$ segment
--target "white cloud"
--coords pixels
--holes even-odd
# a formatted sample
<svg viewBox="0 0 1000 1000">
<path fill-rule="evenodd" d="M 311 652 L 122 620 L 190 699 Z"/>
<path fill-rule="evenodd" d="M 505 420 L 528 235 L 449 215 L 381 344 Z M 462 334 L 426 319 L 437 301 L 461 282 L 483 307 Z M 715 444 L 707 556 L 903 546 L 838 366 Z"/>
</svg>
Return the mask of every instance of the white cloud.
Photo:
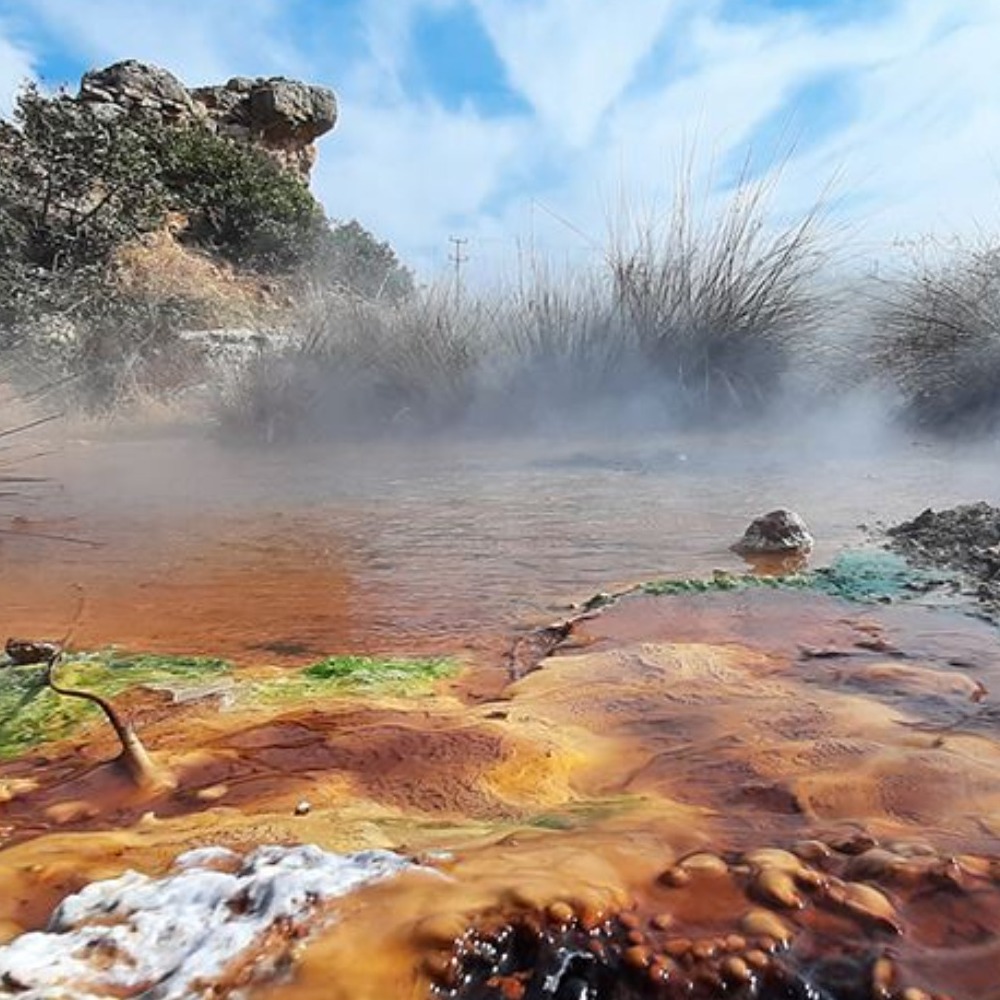
<svg viewBox="0 0 1000 1000">
<path fill-rule="evenodd" d="M 929 232 L 967 233 L 986 223 L 997 229 L 1000 203 L 1000 79 L 992 70 L 1000 40 L 1000 7 L 961 0 L 945 8 L 931 0 L 905 0 L 876 20 L 822 24 L 804 15 L 771 14 L 737 24 L 723 21 L 716 10 L 694 12 L 670 25 L 684 53 L 685 71 L 680 78 L 641 93 L 630 92 L 608 109 L 592 141 L 574 153 L 566 169 L 534 194 L 575 227 L 601 240 L 614 220 L 622 190 L 629 208 L 669 205 L 671 187 L 688 158 L 698 193 L 718 182 L 718 164 L 743 157 L 763 124 L 788 116 L 788 147 L 772 151 L 786 157 L 773 204 L 778 215 L 808 212 L 833 181 L 835 222 L 848 224 L 859 241 L 881 253 L 893 239 Z M 809 145 L 809 106 L 795 107 L 804 85 L 830 75 L 842 82 L 853 98 L 833 130 Z M 549 239 L 582 249 L 585 242 L 566 226 L 549 225 Z M 801 152 L 792 145 L 799 130 L 804 135 Z"/>
<path fill-rule="evenodd" d="M 366 50 L 362 63 L 354 67 L 355 83 L 395 100 L 405 100 L 405 93 L 401 74 L 411 55 L 411 32 L 414 19 L 422 10 L 442 11 L 460 4 L 463 0 L 395 0 L 390 5 L 383 0 L 360 0 Z"/>
<path fill-rule="evenodd" d="M 21 85 L 35 76 L 33 55 L 26 47 L 11 40 L 2 22 L 0 22 L 0 116 L 7 117 L 12 109 L 14 97 Z"/>
<path fill-rule="evenodd" d="M 505 66 L 511 84 L 522 93 L 548 128 L 557 130 L 571 145 L 582 146 L 592 139 L 602 116 L 630 83 L 639 65 L 655 46 L 676 6 L 675 0 L 618 0 L 613 4 L 603 0 L 473 0 L 488 33 Z"/>
<path fill-rule="evenodd" d="M 867 212 L 853 219 L 871 239 L 889 240 L 930 231 L 968 233 L 982 223 L 996 228 L 1000 198 L 1000 81 L 991 70 L 1000 41 L 1000 8 L 961 0 L 944 9 L 928 0 L 910 0 L 900 6 L 897 19 L 881 28 L 865 58 L 851 76 L 859 104 L 854 120 L 790 165 L 800 188 L 806 179 L 828 176 L 839 169 L 845 196 L 864 199 Z"/>
<path fill-rule="evenodd" d="M 126 58 L 135 58 L 167 68 L 189 85 L 221 82 L 234 75 L 268 75 L 296 69 L 301 59 L 288 36 L 288 26 L 280 0 L 173 0 L 169 4 L 136 0 L 33 0 L 34 11 L 63 46 L 95 68 Z"/>
<path fill-rule="evenodd" d="M 352 102 L 350 95 L 342 95 L 343 117 L 338 135 L 323 144 L 312 184 L 331 216 L 344 219 L 355 217 L 382 238 L 387 238 L 413 262 L 431 274 L 447 252 L 447 237 L 455 228 L 465 232 L 476 227 L 486 205 L 500 187 L 518 172 L 527 138 L 517 122 L 497 123 L 484 121 L 469 111 L 451 113 L 432 103 L 382 106 Z"/>
</svg>

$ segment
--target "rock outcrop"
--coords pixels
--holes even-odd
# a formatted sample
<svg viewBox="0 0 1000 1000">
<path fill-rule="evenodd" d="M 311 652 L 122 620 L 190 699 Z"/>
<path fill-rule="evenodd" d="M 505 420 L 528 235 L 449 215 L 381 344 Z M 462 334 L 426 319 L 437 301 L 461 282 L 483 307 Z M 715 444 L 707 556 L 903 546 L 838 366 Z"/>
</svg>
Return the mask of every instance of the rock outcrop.
<svg viewBox="0 0 1000 1000">
<path fill-rule="evenodd" d="M 160 117 L 169 124 L 202 123 L 218 134 L 258 147 L 284 167 L 307 181 L 316 158 L 315 140 L 332 129 L 337 121 L 337 105 L 334 93 L 330 89 L 281 78 L 233 78 L 223 85 L 188 89 L 167 70 L 131 59 L 84 74 L 76 100 L 107 113 L 140 109 Z"/>
</svg>

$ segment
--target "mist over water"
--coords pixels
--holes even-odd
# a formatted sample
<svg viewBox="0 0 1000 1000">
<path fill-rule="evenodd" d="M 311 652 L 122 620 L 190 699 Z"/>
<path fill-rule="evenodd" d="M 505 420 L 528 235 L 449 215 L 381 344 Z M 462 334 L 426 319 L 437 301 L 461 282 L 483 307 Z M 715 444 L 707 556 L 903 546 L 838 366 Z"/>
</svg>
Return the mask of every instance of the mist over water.
<svg viewBox="0 0 1000 1000">
<path fill-rule="evenodd" d="M 66 443 L 49 461 L 55 480 L 27 509 L 23 535 L 5 536 L 4 546 L 22 562 L 17 579 L 6 581 L 6 605 L 19 628 L 62 635 L 77 600 L 69 584 L 80 583 L 87 598 L 78 641 L 122 641 L 112 625 L 115 602 L 130 592 L 152 610 L 164 597 L 183 602 L 186 582 L 212 588 L 211 603 L 223 633 L 247 648 L 300 629 L 314 607 L 331 616 L 311 640 L 336 648 L 355 643 L 391 646 L 546 620 L 559 608 L 616 585 L 666 576 L 683 577 L 746 567 L 728 548 L 754 516 L 778 506 L 794 508 L 806 519 L 818 541 L 813 563 L 823 563 L 843 547 L 865 542 L 865 527 L 912 517 L 926 506 L 947 506 L 1000 494 L 1000 467 L 994 442 L 970 446 L 916 438 L 892 427 L 872 401 L 812 411 L 788 407 L 769 421 L 723 430 L 665 430 L 641 420 L 642 397 L 604 429 L 552 423 L 531 435 L 398 433 L 395 440 L 295 442 L 233 448 L 202 433 L 117 439 L 112 433 Z M 272 621 L 248 610 L 274 591 L 284 612 Z M 67 534 L 97 543 L 95 547 L 32 540 L 31 534 Z M 168 647 L 171 626 L 160 620 L 145 637 Z M 348 634 L 338 634 L 350 605 Z M 184 615 L 170 616 L 183 631 Z"/>
</svg>

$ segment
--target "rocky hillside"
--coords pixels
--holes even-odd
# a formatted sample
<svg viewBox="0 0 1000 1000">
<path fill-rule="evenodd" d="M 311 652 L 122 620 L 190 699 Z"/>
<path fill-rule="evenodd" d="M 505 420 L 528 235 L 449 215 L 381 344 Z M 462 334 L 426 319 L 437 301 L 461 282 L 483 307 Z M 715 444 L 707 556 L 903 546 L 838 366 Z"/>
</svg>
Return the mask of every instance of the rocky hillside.
<svg viewBox="0 0 1000 1000">
<path fill-rule="evenodd" d="M 30 84 L 21 91 L 10 121 L 0 121 L 0 365 L 15 355 L 26 359 L 21 369 L 79 389 L 90 404 L 116 407 L 137 373 L 161 384 L 164 370 L 174 370 L 177 347 L 191 330 L 286 325 L 282 314 L 300 298 L 303 288 L 328 288 L 364 298 L 398 301 L 413 292 L 412 276 L 389 248 L 355 220 L 330 220 L 308 187 L 319 138 L 335 128 L 337 98 L 330 89 L 284 78 L 234 78 L 221 85 L 188 88 L 166 69 L 129 60 L 84 74 L 77 94 L 45 95 Z"/>
<path fill-rule="evenodd" d="M 338 113 L 335 95 L 330 89 L 283 78 L 231 78 L 226 84 L 189 89 L 167 70 L 131 59 L 85 74 L 75 100 L 104 115 L 140 110 L 154 115 L 169 126 L 200 124 L 222 137 L 254 146 L 307 182 L 316 158 L 316 140 L 334 128 Z"/>
</svg>

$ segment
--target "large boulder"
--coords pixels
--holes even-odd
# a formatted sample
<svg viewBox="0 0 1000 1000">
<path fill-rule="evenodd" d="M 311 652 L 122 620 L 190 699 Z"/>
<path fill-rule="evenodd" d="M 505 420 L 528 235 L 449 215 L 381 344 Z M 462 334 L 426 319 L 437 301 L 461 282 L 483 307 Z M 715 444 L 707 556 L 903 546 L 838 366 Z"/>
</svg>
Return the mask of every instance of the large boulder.
<svg viewBox="0 0 1000 1000">
<path fill-rule="evenodd" d="M 330 89 L 281 78 L 255 79 L 236 77 L 219 87 L 202 87 L 191 91 L 192 97 L 214 123 L 219 133 L 238 140 L 257 144 L 286 168 L 308 178 L 316 157 L 315 140 L 332 129 L 337 121 L 336 97 Z"/>
<path fill-rule="evenodd" d="M 337 117 L 336 103 L 332 90 L 280 78 L 255 82 L 249 93 L 249 102 L 251 125 L 267 140 L 278 142 L 292 139 L 311 141 L 333 128 Z"/>
<path fill-rule="evenodd" d="M 77 100 L 107 112 L 139 109 L 157 116 L 169 124 L 201 122 L 218 134 L 258 148 L 307 182 L 316 158 L 315 140 L 332 129 L 337 121 L 337 101 L 331 89 L 282 78 L 233 78 L 223 85 L 188 89 L 172 74 L 163 69 L 133 60 L 126 60 L 83 76 Z"/>
</svg>

